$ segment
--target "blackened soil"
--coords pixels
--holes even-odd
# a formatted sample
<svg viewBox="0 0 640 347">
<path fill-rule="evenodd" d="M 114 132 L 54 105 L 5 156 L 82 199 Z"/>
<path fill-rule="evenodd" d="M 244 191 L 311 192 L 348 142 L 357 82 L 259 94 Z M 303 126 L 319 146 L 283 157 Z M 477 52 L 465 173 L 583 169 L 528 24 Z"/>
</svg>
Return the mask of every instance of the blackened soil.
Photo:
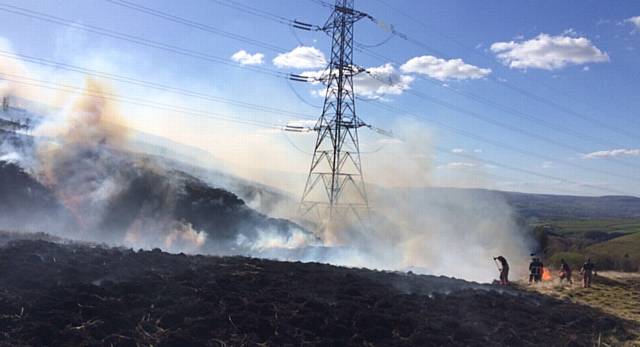
<svg viewBox="0 0 640 347">
<path fill-rule="evenodd" d="M 497 291 L 489 287 L 452 279 L 344 268 L 314 263 L 291 263 L 239 257 L 221 257 L 174 255 L 158 251 L 141 251 L 23 239 L 0 245 L 0 346 L 88 346 L 92 345 L 135 346 L 147 345 L 162 346 L 344 346 L 348 345 L 369 346 L 516 346 L 531 345 L 590 346 L 599 340 L 618 343 L 638 338 L 629 332 L 630 324 L 591 308 L 553 299 L 541 295 L 514 291 Z"/>
</svg>

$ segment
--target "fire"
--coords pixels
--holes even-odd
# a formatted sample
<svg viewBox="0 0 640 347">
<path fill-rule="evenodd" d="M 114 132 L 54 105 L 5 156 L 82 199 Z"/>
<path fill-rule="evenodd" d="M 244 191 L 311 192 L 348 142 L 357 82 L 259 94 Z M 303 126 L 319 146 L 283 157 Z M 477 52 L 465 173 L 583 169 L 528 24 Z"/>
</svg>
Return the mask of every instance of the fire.
<svg viewBox="0 0 640 347">
<path fill-rule="evenodd" d="M 552 279 L 551 271 L 546 267 L 544 267 L 543 270 L 542 277 L 542 281 L 551 281 Z"/>
</svg>

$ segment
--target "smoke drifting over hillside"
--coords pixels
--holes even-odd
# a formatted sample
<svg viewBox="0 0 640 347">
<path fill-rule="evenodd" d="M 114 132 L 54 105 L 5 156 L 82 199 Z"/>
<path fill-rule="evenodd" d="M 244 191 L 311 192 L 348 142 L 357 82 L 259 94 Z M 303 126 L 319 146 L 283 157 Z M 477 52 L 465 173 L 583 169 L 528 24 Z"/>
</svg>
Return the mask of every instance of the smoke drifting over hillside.
<svg viewBox="0 0 640 347">
<path fill-rule="evenodd" d="M 170 251 L 215 254 L 243 254 L 394 270 L 412 269 L 417 272 L 441 274 L 488 282 L 497 275 L 491 257 L 504 254 L 515 268 L 526 260 L 528 243 L 513 218 L 510 207 L 498 197 L 472 193 L 436 194 L 423 188 L 406 188 L 412 183 L 424 188 L 430 184 L 433 156 L 429 132 L 418 124 L 406 124 L 394 130 L 405 141 L 375 155 L 376 167 L 367 175 L 388 188 L 369 187 L 373 222 L 367 229 L 358 225 L 333 227 L 328 234 L 314 234 L 287 220 L 270 218 L 250 208 L 224 185 L 214 189 L 201 180 L 146 156 L 132 153 L 131 135 L 124 117 L 113 102 L 101 95 L 112 93 L 104 83 L 88 79 L 85 91 L 66 101 L 61 112 L 51 115 L 33 132 L 37 135 L 31 157 L 20 154 L 19 162 L 38 180 L 43 194 L 48 193 L 57 202 L 37 210 L 21 209 L 37 215 L 20 217 L 21 223 L 16 222 L 21 206 L 3 210 L 0 220 L 0 228 L 22 228 L 40 231 L 48 226 L 56 229 L 47 231 L 71 238 L 146 248 L 159 247 Z M 296 203 L 286 198 L 276 201 L 253 196 L 251 204 L 260 211 L 272 211 L 280 217 L 295 218 Z M 284 180 L 277 188 L 287 191 L 301 183 Z M 2 156 L 26 151 L 12 151 L 4 147 Z M 57 222 L 27 224 L 28 219 Z"/>
<path fill-rule="evenodd" d="M 511 273 L 515 276 L 524 275 L 530 251 L 535 248 L 524 227 L 518 224 L 511 207 L 501 195 L 475 190 L 430 188 L 434 157 L 429 131 L 419 124 L 401 124 L 393 130 L 404 141 L 372 158 L 378 163 L 375 171 L 366 177 L 375 176 L 376 182 L 387 182 L 386 187 L 369 185 L 369 200 L 372 211 L 371 223 L 366 229 L 357 223 L 347 226 L 334 225 L 329 229 L 330 239 L 341 247 L 302 255 L 305 260 L 319 260 L 343 265 L 384 269 L 411 269 L 416 272 L 445 275 L 480 281 L 490 281 L 497 277 L 497 270 L 492 258 L 501 255 L 506 256 L 512 267 Z"/>
<path fill-rule="evenodd" d="M 104 84 L 87 79 L 85 91 L 72 99 L 60 115 L 52 116 L 34 131 L 38 135 L 33 152 L 33 166 L 28 168 L 53 195 L 64 209 L 68 218 L 58 226 L 58 234 L 72 238 L 146 248 L 159 247 L 176 252 L 193 252 L 230 254 L 250 252 L 262 248 L 314 243 L 316 239 L 308 232 L 290 222 L 269 218 L 250 209 L 237 196 L 224 190 L 210 187 L 196 178 L 160 165 L 149 157 L 133 154 L 129 147 L 129 131 L 116 106 L 102 95 L 109 92 Z M 4 210 L 3 217 L 9 219 L 17 212 Z M 16 228 L 28 227 L 14 223 L 0 226 Z M 50 217 L 52 211 L 37 211 Z M 38 220 L 39 214 L 30 218 Z"/>
</svg>

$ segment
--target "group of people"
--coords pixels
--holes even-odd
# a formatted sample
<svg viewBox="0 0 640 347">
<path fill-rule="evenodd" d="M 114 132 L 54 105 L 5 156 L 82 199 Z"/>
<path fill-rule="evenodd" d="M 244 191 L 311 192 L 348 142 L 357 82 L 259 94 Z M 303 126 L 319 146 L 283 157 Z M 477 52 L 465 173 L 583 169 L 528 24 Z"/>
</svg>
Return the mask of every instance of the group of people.
<svg viewBox="0 0 640 347">
<path fill-rule="evenodd" d="M 543 278 L 544 269 L 544 265 L 538 257 L 534 256 L 529 266 L 529 283 L 531 284 L 541 282 Z M 587 288 L 591 287 L 593 278 L 596 274 L 595 265 L 589 257 L 582 266 L 580 272 L 583 278 L 583 287 Z M 509 265 L 505 257 L 499 256 L 493 259 L 499 263 L 500 279 L 499 283 L 504 286 L 509 285 Z M 571 284 L 573 284 L 572 275 L 572 270 L 568 263 L 562 258 L 559 275 L 560 281 L 566 281 Z"/>
</svg>

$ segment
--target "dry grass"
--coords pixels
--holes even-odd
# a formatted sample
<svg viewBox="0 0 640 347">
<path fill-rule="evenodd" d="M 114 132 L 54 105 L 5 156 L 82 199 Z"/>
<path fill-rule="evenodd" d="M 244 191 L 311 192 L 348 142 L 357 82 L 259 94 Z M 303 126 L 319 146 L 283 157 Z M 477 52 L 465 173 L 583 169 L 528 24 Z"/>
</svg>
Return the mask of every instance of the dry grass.
<svg viewBox="0 0 640 347">
<path fill-rule="evenodd" d="M 582 288 L 582 284 L 578 275 L 575 276 L 573 285 L 567 284 L 561 284 L 556 280 L 532 286 L 522 286 L 530 290 L 534 290 L 547 295 L 560 299 L 569 300 L 581 304 L 587 305 L 607 313 L 624 319 L 630 322 L 630 327 L 635 326 L 636 331 L 640 334 L 640 297 L 640 273 L 602 272 L 595 277 L 594 282 L 591 288 Z M 624 344 L 630 346 L 640 346 L 640 341 L 629 344 Z"/>
</svg>

